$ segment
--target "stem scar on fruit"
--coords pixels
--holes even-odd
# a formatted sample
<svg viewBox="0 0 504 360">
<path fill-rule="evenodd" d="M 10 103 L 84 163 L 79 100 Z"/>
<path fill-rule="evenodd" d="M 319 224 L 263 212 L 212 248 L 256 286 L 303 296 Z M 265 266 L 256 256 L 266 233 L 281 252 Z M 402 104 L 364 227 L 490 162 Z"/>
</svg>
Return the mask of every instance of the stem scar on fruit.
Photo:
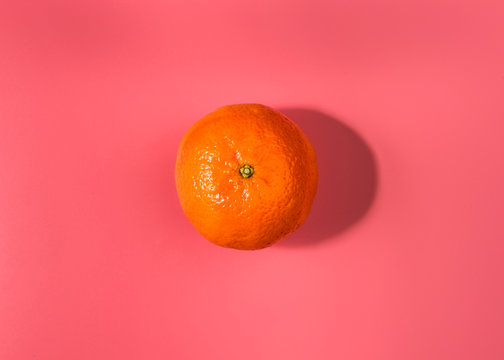
<svg viewBox="0 0 504 360">
<path fill-rule="evenodd" d="M 245 178 L 247 178 L 253 175 L 254 171 L 254 170 L 250 165 L 246 164 L 244 166 L 240 168 L 240 174 Z"/>
</svg>

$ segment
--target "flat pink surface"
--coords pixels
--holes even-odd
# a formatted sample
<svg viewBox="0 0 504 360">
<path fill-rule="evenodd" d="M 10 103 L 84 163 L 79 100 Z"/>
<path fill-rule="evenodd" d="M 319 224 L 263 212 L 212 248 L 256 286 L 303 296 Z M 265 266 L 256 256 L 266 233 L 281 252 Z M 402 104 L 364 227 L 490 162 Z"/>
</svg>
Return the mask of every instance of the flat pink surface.
<svg viewBox="0 0 504 360">
<path fill-rule="evenodd" d="M 35 1 L 5 0 L 0 3 L 0 360 L 160 359 L 231 360 L 364 359 L 469 359 L 500 360 L 504 358 L 504 219 L 504 5 L 503 1 L 382 0 L 112 1 Z M 173 173 L 176 150 L 181 137 L 191 124 L 220 105 L 256 101 L 282 110 L 305 130 L 319 154 L 321 182 L 313 210 L 305 226 L 281 244 L 259 252 L 242 252 L 216 247 L 201 237 L 184 217 L 175 193 Z"/>
</svg>

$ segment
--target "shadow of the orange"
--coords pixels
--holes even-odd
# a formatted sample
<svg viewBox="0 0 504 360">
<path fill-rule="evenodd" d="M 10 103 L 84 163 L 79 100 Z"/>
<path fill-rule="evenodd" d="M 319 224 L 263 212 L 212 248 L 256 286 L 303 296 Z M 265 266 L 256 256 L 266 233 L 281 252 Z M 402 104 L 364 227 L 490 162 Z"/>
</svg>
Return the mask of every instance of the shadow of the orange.
<svg viewBox="0 0 504 360">
<path fill-rule="evenodd" d="M 319 187 L 309 217 L 299 230 L 277 245 L 291 247 L 317 244 L 347 229 L 362 218 L 370 207 L 376 194 L 378 181 L 376 161 L 371 149 L 357 133 L 336 119 L 321 112 L 309 109 L 293 108 L 286 108 L 278 110 L 298 124 L 311 141 L 316 151 L 319 174 Z"/>
</svg>

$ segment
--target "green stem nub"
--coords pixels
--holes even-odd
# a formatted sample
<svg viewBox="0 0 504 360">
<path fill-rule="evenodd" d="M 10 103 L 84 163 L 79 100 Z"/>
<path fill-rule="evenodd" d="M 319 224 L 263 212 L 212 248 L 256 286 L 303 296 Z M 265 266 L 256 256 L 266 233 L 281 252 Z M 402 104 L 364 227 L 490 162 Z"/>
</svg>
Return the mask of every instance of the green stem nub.
<svg viewBox="0 0 504 360">
<path fill-rule="evenodd" d="M 244 178 L 247 178 L 253 175 L 254 171 L 254 169 L 249 165 L 245 165 L 239 169 L 240 173 Z"/>
</svg>

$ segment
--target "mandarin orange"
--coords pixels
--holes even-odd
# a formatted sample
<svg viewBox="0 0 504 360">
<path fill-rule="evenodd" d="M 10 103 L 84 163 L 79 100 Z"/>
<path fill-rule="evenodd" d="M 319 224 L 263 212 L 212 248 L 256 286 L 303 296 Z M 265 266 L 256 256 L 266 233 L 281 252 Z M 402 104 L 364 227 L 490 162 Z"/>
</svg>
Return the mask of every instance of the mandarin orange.
<svg viewBox="0 0 504 360">
<path fill-rule="evenodd" d="M 193 225 L 203 236 L 216 245 L 238 249 L 260 249 L 270 246 L 297 229 L 307 218 L 317 189 L 318 175 L 315 152 L 309 140 L 295 123 L 279 112 L 267 106 L 258 104 L 235 104 L 221 107 L 207 115 L 193 125 L 184 136 L 178 149 L 175 173 L 176 187 L 183 211 Z"/>
</svg>

